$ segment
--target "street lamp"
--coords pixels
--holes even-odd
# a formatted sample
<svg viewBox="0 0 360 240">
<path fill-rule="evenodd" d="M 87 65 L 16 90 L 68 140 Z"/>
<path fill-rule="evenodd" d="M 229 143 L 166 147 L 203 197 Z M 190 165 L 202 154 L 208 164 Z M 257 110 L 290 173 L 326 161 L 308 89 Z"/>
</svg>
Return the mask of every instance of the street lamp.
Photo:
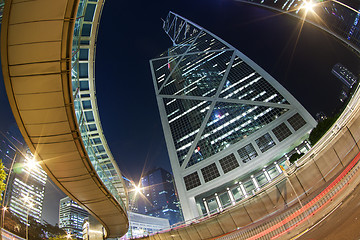
<svg viewBox="0 0 360 240">
<path fill-rule="evenodd" d="M 5 205 L 2 209 L 3 212 L 2 217 L 2 227 L 4 230 L 4 225 L 5 213 L 8 209 Z"/>
<path fill-rule="evenodd" d="M 31 209 L 32 209 L 34 205 L 31 201 L 31 198 L 27 195 L 25 196 L 24 197 L 24 203 L 28 203 L 28 208 L 26 218 L 26 240 L 30 239 L 28 238 L 28 234 L 29 218 L 29 213 Z"/>
<path fill-rule="evenodd" d="M 69 232 L 67 232 L 66 238 L 69 239 L 73 239 L 71 237 L 71 233 Z"/>
</svg>

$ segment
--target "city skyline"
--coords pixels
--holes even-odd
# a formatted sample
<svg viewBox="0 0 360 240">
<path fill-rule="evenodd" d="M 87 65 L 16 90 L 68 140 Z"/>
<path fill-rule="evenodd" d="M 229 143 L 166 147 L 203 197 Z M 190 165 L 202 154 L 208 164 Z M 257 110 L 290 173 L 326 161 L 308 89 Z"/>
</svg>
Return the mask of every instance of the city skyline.
<svg viewBox="0 0 360 240">
<path fill-rule="evenodd" d="M 130 139 L 126 144 L 126 138 L 130 135 L 125 129 L 129 122 L 123 122 L 120 120 L 125 120 L 125 116 L 131 115 L 128 110 L 129 109 L 124 108 L 119 111 L 120 117 L 117 113 L 113 118 L 114 123 L 109 124 L 109 118 L 112 118 L 111 114 L 109 114 L 109 111 L 114 111 L 111 109 L 107 109 L 102 106 L 107 105 L 111 105 L 112 100 L 106 102 L 106 98 L 104 95 L 114 96 L 112 89 L 107 89 L 109 88 L 108 84 L 102 84 L 102 79 L 115 81 L 114 76 L 104 77 L 107 74 L 105 70 L 101 70 L 102 68 L 96 68 L 97 78 L 98 79 L 97 84 L 98 88 L 97 89 L 99 93 L 98 98 L 99 102 L 102 102 L 99 107 L 101 116 L 102 123 L 104 127 L 105 136 L 107 137 L 110 136 L 109 140 L 110 147 L 114 153 L 115 157 L 124 167 L 120 168 L 128 172 L 129 175 L 134 178 L 138 178 L 137 173 L 134 169 L 138 169 L 139 163 L 138 165 L 139 160 L 144 161 L 149 154 L 148 160 L 150 165 L 162 164 L 166 165 L 167 155 L 163 142 L 161 134 L 160 126 L 159 122 L 153 121 L 150 122 L 150 127 L 148 125 L 147 128 L 154 128 L 149 131 L 149 129 L 147 129 L 146 134 L 141 134 L 147 136 L 147 143 L 143 143 L 144 139 L 143 138 L 139 139 L 140 134 L 134 134 L 134 131 L 130 134 L 135 135 L 135 139 Z M 102 32 L 105 27 L 102 22 L 100 26 L 100 31 L 98 47 L 98 52 L 105 51 L 100 49 L 106 45 L 107 45 L 105 38 L 110 38 L 102 34 Z M 108 12 L 112 10 L 113 3 L 106 3 L 104 10 L 104 17 L 109 18 L 112 16 L 108 16 Z M 142 79 L 144 85 L 146 86 L 151 85 L 151 79 L 150 75 L 146 80 L 143 76 L 138 78 L 134 77 L 133 81 L 136 81 L 136 79 Z M 152 89 L 147 89 L 147 93 L 145 95 L 150 97 L 149 99 L 153 98 L 155 103 L 155 98 Z M 164 13 L 158 16 L 152 16 L 157 21 L 159 26 L 161 25 L 160 17 L 164 17 L 167 15 Z M 102 63 L 100 55 L 97 61 L 97 65 L 107 65 L 107 60 Z M 141 69 L 148 69 L 147 65 L 135 64 L 135 68 L 139 69 L 141 65 Z M 126 164 L 134 159 L 135 164 L 128 167 L 129 170 L 127 170 Z M 124 131 L 124 136 L 121 136 L 122 140 L 120 140 L 113 136 L 114 134 L 118 135 L 123 133 Z M 153 52 L 160 50 L 154 56 L 162 50 L 164 46 L 158 46 Z M 137 109 L 142 108 L 142 106 L 136 105 L 132 105 L 131 109 L 132 108 Z M 257 13 L 267 11 L 258 9 L 254 11 Z M 345 62 L 344 65 L 350 68 L 354 72 L 358 72 L 356 69 L 354 70 L 349 67 Z M 114 124 L 120 125 L 120 128 L 113 128 Z M 162 142 L 162 146 L 158 146 L 155 142 Z M 136 151 L 141 148 L 142 150 L 141 154 Z M 156 158 L 161 160 L 157 163 L 155 162 Z M 268 56 L 264 58 L 271 58 L 268 54 L 263 55 Z M 156 109 L 153 116 L 157 115 Z M 199 20 L 199 24 L 200 23 L 205 20 Z M 126 99 L 130 99 L 130 96 L 127 96 Z M 268 63 L 273 61 L 268 59 Z M 150 111 L 155 111 L 152 107 Z M 252 7 L 250 8 L 253 10 L 256 8 Z M 160 37 L 165 39 L 164 35 Z M 262 61 L 261 66 L 266 59 Z M 4 91 L 1 91 L 2 95 L 4 94 Z M 150 83 L 145 84 L 146 81 Z M 131 121 L 135 119 L 130 118 Z M 139 140 L 138 144 L 135 142 Z M 103 22 L 109 21 L 108 19 Z M 181 8 L 179 11 L 181 14 Z M 189 12 L 188 15 L 192 15 Z M 194 21 L 198 21 L 195 18 Z M 214 32 L 219 30 L 213 30 Z M 256 42 L 252 43 L 256 45 Z M 121 79 L 117 80 L 121 82 Z M 119 100 L 118 104 L 121 104 Z M 201 16 L 196 18 L 201 18 Z M 263 49 L 258 51 L 263 51 Z M 139 132 L 141 133 L 141 129 Z M 152 137 L 148 137 L 149 135 Z M 137 122 L 133 121 L 135 123 Z"/>
</svg>

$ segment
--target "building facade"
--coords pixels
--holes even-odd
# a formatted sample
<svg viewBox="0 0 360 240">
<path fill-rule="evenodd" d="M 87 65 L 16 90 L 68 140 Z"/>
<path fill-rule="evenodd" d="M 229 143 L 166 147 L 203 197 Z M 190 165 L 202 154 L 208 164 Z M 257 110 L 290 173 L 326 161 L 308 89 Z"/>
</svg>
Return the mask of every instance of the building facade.
<svg viewBox="0 0 360 240">
<path fill-rule="evenodd" d="M 159 232 L 164 229 L 168 229 L 170 226 L 169 221 L 168 219 L 149 216 L 142 214 L 132 212 L 128 212 L 130 223 L 129 230 L 126 235 L 121 238 L 123 240 L 138 238 Z"/>
<path fill-rule="evenodd" d="M 37 162 L 25 143 L 19 131 L 14 127 L 0 136 L 0 158 L 3 162 L 8 175 L 6 181 L 7 185 L 4 192 L 5 196 L 3 200 L 3 204 L 24 223 L 26 223 L 28 216 L 32 216 L 37 222 L 41 222 L 45 189 L 45 185 L 47 180 L 47 176 L 45 172 Z"/>
<path fill-rule="evenodd" d="M 233 203 L 237 195 L 249 196 L 262 186 L 252 173 L 262 171 L 262 179 L 270 181 L 269 175 L 265 167 L 269 166 L 302 143 L 316 122 L 295 98 L 272 77 L 242 53 L 215 35 L 175 13 L 170 12 L 165 21 L 163 27 L 173 43 L 172 47 L 150 62 L 154 85 L 167 146 L 182 209 L 186 220 L 196 217 L 208 212 L 212 202 L 219 208 L 223 205 L 217 193 L 225 193 L 224 198 Z M 241 185 L 231 189 L 234 184 L 240 183 L 242 178 L 251 176 L 248 186 Z M 279 168 L 274 165 L 274 170 Z"/>
<path fill-rule="evenodd" d="M 84 220 L 89 216 L 88 212 L 71 199 L 69 197 L 65 197 L 60 200 L 59 211 L 59 227 L 72 235 L 73 237 L 82 238 L 83 232 L 82 234 Z"/>
<path fill-rule="evenodd" d="M 150 171 L 144 176 L 141 179 L 141 187 L 142 195 L 145 199 L 138 198 L 137 206 L 138 212 L 150 216 L 168 219 L 171 225 L 175 224 L 183 220 L 179 206 L 179 202 L 175 188 L 173 179 L 172 174 L 165 170 L 161 168 L 157 168 Z"/>
<path fill-rule="evenodd" d="M 342 64 L 338 63 L 334 65 L 331 72 L 348 88 L 352 88 L 353 86 L 357 81 L 357 77 L 345 67 Z M 347 99 L 347 96 L 346 97 Z"/>
</svg>

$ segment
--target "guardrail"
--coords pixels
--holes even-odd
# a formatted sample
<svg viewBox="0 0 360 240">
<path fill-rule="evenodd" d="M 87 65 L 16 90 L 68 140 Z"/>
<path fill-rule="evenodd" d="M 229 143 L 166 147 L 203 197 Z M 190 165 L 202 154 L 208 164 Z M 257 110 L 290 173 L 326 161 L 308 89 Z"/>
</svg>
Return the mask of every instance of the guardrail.
<svg viewBox="0 0 360 240">
<path fill-rule="evenodd" d="M 308 220 L 334 200 L 336 196 L 340 194 L 351 181 L 354 180 L 354 176 L 360 168 L 359 160 L 360 158 L 360 152 L 338 177 L 327 187 L 319 194 L 303 206 L 298 206 L 271 220 L 253 227 L 247 229 L 243 231 L 241 229 L 225 235 L 216 239 L 247 239 L 251 240 L 260 239 L 274 239 L 283 235 Z"/>
</svg>

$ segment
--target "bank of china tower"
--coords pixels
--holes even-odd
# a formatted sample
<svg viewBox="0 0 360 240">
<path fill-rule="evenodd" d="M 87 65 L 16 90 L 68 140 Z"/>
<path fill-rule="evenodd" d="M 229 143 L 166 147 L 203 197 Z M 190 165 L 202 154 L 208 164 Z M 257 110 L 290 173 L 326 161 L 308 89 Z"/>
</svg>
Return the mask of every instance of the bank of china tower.
<svg viewBox="0 0 360 240">
<path fill-rule="evenodd" d="M 271 181 L 270 167 L 279 159 L 305 139 L 309 132 L 316 124 L 315 120 L 293 96 L 272 77 L 242 53 L 212 33 L 174 13 L 170 12 L 163 24 L 163 28 L 173 42 L 173 46 L 156 58 L 150 61 L 154 84 L 165 137 L 177 189 L 185 219 L 191 219 L 213 211 L 219 211 L 228 204 L 232 204 L 253 194 L 261 188 L 260 180 L 252 175 L 266 170 L 265 179 Z M 241 182 L 243 179 L 250 179 L 249 186 Z"/>
</svg>

